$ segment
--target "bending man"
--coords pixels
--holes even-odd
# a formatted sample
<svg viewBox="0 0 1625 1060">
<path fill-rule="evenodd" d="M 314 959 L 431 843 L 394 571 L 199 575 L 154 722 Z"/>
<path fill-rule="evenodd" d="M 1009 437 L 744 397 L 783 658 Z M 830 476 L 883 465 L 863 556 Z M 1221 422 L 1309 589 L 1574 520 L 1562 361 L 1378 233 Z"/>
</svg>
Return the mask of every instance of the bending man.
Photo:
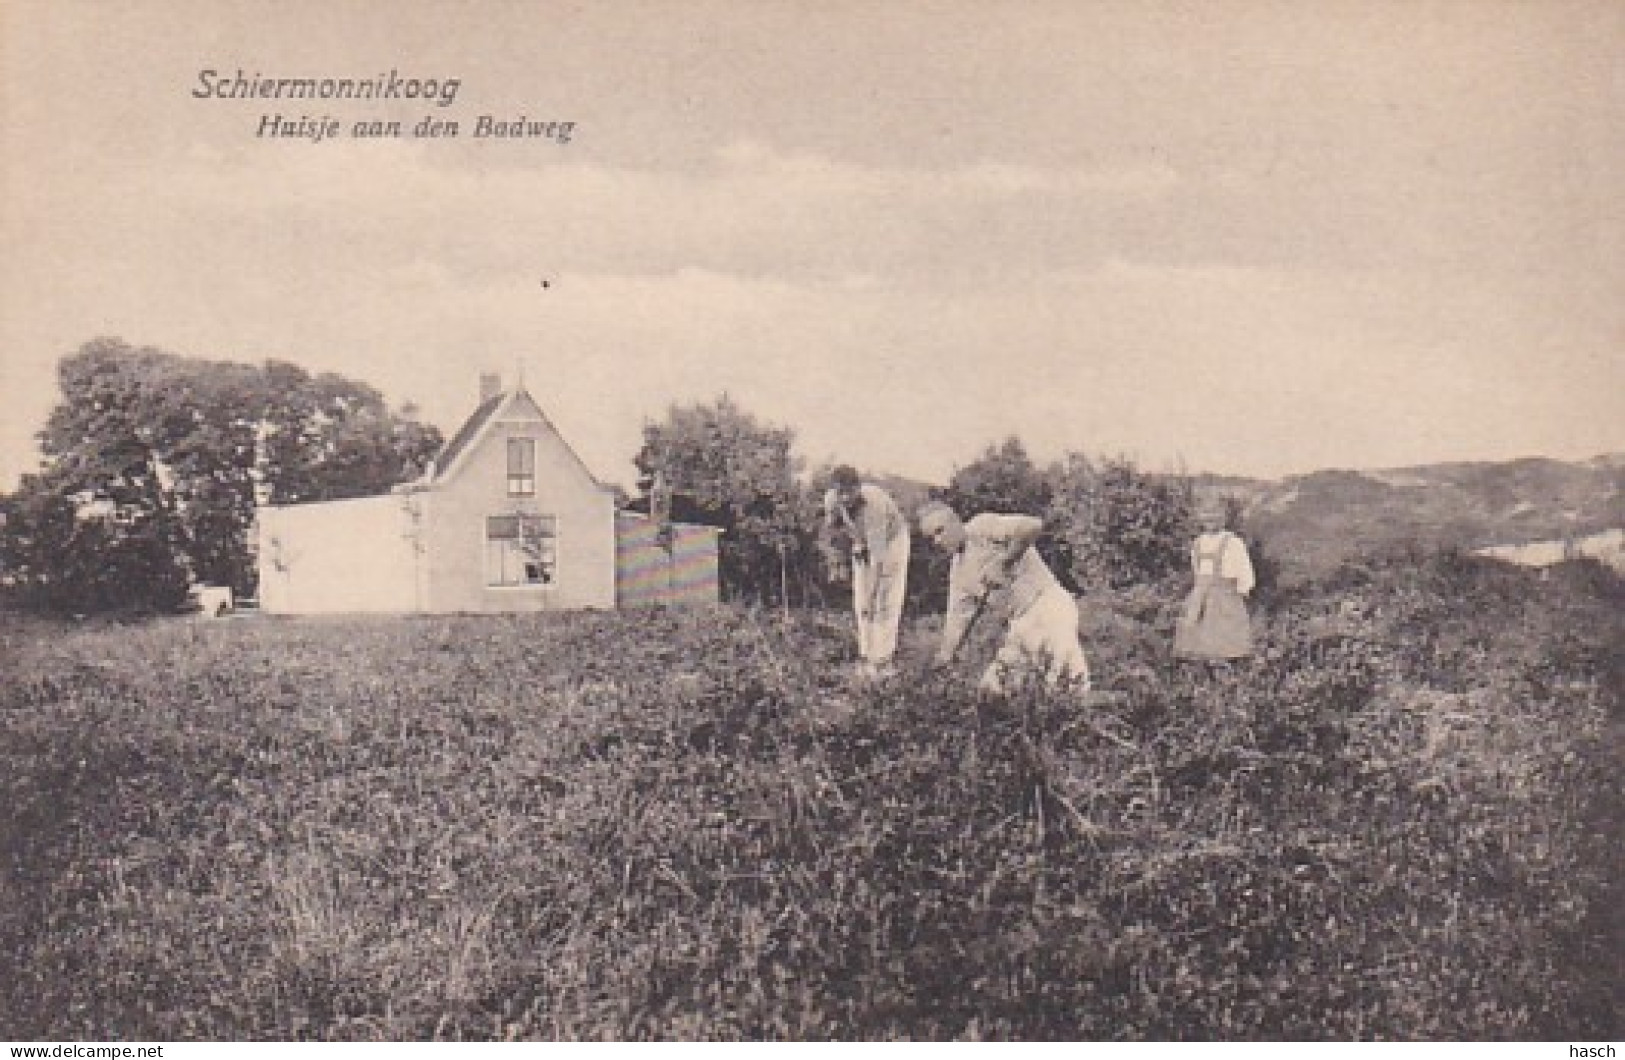
<svg viewBox="0 0 1625 1060">
<path fill-rule="evenodd" d="M 889 665 L 895 652 L 906 587 L 911 535 L 906 520 L 891 497 L 877 485 L 862 482 L 852 466 L 837 466 L 824 502 L 826 532 L 849 548 L 854 608 L 857 621 L 857 645 L 862 667 L 874 674 Z"/>
<path fill-rule="evenodd" d="M 1058 580 L 1033 546 L 1043 526 L 1039 518 L 1023 515 L 984 513 L 962 522 L 947 505 L 935 500 L 921 507 L 918 517 L 921 533 L 952 556 L 947 609 L 937 662 L 950 664 L 973 624 L 980 618 L 992 618 L 1006 624 L 1003 645 L 981 679 L 979 687 L 994 692 L 1007 690 L 1012 677 L 1023 667 L 1042 666 L 1046 680 L 1052 686 L 1064 680 L 1075 681 L 1083 692 L 1089 690 L 1089 667 L 1079 638 L 1077 602 Z"/>
</svg>

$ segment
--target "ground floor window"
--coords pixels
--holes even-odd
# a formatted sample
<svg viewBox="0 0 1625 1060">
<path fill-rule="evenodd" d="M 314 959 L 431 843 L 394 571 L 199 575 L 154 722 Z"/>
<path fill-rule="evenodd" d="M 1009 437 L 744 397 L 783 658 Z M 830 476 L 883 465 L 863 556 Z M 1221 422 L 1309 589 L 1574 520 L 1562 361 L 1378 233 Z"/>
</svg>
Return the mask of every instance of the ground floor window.
<svg viewBox="0 0 1625 1060">
<path fill-rule="evenodd" d="M 547 586 L 555 583 L 557 572 L 557 519 L 550 515 L 509 514 L 488 517 L 486 531 L 486 556 L 487 584 L 493 586 Z"/>
</svg>

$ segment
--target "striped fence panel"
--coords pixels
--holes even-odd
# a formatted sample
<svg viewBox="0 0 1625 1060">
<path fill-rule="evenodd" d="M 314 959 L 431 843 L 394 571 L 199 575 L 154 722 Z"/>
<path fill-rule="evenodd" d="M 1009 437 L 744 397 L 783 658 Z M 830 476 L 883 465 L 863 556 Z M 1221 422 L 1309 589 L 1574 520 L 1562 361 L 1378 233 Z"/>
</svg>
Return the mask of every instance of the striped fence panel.
<svg viewBox="0 0 1625 1060">
<path fill-rule="evenodd" d="M 616 595 L 618 608 L 659 605 L 680 606 L 715 604 L 719 598 L 718 563 L 718 529 L 674 522 L 669 549 L 661 540 L 658 523 L 639 513 L 618 512 L 616 516 Z"/>
</svg>

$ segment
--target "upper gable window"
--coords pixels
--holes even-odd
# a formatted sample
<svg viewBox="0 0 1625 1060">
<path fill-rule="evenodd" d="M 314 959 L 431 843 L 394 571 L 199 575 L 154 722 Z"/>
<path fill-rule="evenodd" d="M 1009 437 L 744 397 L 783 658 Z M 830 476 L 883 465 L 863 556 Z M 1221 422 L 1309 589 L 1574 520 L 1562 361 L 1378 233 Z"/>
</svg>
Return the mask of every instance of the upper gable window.
<svg viewBox="0 0 1625 1060">
<path fill-rule="evenodd" d="M 535 439 L 517 437 L 508 439 L 507 446 L 507 492 L 509 496 L 533 496 L 535 492 Z"/>
</svg>

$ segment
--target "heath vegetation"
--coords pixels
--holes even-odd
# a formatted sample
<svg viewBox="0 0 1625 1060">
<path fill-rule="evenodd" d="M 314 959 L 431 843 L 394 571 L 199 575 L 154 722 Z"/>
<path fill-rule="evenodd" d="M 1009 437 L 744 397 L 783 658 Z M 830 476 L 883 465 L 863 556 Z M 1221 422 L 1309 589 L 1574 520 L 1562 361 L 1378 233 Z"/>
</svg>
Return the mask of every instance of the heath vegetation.
<svg viewBox="0 0 1625 1060">
<path fill-rule="evenodd" d="M 1620 583 L 1598 567 L 1571 564 L 1549 575 L 1444 554 L 1374 560 L 1280 594 L 1259 618 L 1259 657 L 1225 669 L 1174 664 L 1167 651 L 1178 595 L 1103 585 L 1085 596 L 1086 643 L 1115 702 L 1087 707 L 1037 688 L 980 700 L 957 675 L 925 672 L 929 618 L 909 629 L 901 677 L 869 688 L 846 684 L 851 638 L 842 615 L 733 606 L 685 612 L 333 620 L 243 619 L 65 627 L 15 619 L 4 627 L 0 760 L 5 901 L 0 903 L 0 1034 L 19 1039 L 949 1039 L 1576 1039 L 1620 1036 L 1619 843 Z"/>
</svg>

